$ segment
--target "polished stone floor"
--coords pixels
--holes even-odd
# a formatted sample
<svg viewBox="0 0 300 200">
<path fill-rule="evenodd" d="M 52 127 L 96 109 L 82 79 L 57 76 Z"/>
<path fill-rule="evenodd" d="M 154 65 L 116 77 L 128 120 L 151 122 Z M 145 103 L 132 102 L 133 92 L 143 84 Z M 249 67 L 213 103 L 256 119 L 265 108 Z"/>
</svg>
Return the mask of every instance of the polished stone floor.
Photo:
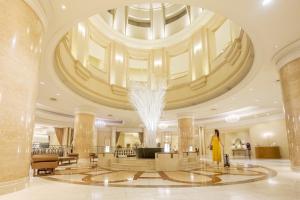
<svg viewBox="0 0 300 200">
<path fill-rule="evenodd" d="M 161 173 L 153 172 L 121 171 L 113 171 L 104 169 L 79 166 L 64 167 L 57 171 L 56 175 L 39 177 L 32 177 L 29 187 L 21 191 L 1 196 L 0 200 L 15 200 L 20 199 L 28 200 L 72 199 L 76 200 L 85 199 L 89 200 L 104 199 L 129 199 L 133 200 L 138 199 L 171 199 L 175 200 L 184 199 L 202 199 L 259 200 L 277 199 L 292 200 L 299 200 L 300 194 L 300 173 L 295 173 L 290 170 L 288 161 L 284 160 L 253 161 L 240 161 L 234 161 L 233 167 L 229 170 L 208 165 L 188 171 L 166 172 Z"/>
<path fill-rule="evenodd" d="M 205 186 L 226 185 L 247 183 L 271 178 L 276 175 L 276 171 L 259 165 L 235 163 L 230 168 L 218 167 L 204 161 L 198 163 L 192 167 L 188 167 L 188 169 L 175 171 L 159 171 L 149 170 L 145 171 L 135 170 L 121 170 L 101 168 L 96 166 L 79 166 L 77 165 L 61 167 L 56 170 L 55 175 L 49 175 L 41 177 L 44 179 L 66 183 L 88 185 L 95 185 L 111 187 L 129 187 L 152 188 L 164 188 L 187 187 L 198 187 Z"/>
</svg>

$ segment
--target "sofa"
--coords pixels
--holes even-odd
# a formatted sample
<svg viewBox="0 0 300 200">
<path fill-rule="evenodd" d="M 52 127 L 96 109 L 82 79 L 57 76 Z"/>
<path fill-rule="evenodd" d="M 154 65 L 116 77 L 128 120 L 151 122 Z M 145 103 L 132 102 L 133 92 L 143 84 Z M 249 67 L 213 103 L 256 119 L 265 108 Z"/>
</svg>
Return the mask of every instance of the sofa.
<svg viewBox="0 0 300 200">
<path fill-rule="evenodd" d="M 46 173 L 54 173 L 55 168 L 59 167 L 58 166 L 58 156 L 56 155 L 42 154 L 44 155 L 32 155 L 31 162 L 31 166 L 33 170 L 34 174 L 33 172 L 34 177 L 35 175 L 39 175 L 41 171 L 44 171 Z"/>
</svg>

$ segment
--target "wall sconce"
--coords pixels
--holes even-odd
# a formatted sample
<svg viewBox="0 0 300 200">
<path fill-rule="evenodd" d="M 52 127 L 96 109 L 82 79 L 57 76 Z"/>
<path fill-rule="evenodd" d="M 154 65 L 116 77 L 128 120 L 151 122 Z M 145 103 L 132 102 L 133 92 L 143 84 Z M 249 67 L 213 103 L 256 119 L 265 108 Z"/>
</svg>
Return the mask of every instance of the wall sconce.
<svg viewBox="0 0 300 200">
<path fill-rule="evenodd" d="M 80 23 L 78 23 L 78 31 L 84 38 L 86 35 L 86 30 L 84 24 Z"/>
<path fill-rule="evenodd" d="M 162 65 L 162 60 L 160 59 L 158 59 L 154 61 L 154 66 L 156 66 L 157 67 Z"/>
<path fill-rule="evenodd" d="M 199 43 L 194 46 L 194 54 L 195 54 L 202 50 L 202 43 L 199 42 Z"/>
<path fill-rule="evenodd" d="M 122 63 L 124 59 L 123 56 L 124 55 L 116 54 L 115 56 L 115 60 L 118 62 Z"/>
<path fill-rule="evenodd" d="M 263 134 L 263 137 L 267 139 L 272 137 L 273 135 L 273 133 L 269 132 L 267 132 Z"/>
</svg>

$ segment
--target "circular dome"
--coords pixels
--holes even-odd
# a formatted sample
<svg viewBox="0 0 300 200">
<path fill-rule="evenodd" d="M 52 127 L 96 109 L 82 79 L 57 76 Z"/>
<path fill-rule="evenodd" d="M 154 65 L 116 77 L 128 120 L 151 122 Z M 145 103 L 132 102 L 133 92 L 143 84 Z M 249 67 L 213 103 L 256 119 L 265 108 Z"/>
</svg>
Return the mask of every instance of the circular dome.
<svg viewBox="0 0 300 200">
<path fill-rule="evenodd" d="M 238 84 L 249 72 L 254 59 L 254 52 L 251 40 L 242 29 L 227 18 L 211 12 L 185 5 L 167 4 L 139 4 L 110 10 L 104 14 L 98 14 L 86 20 L 75 25 L 65 36 L 58 45 L 56 49 L 56 71 L 62 81 L 74 91 L 84 97 L 97 103 L 111 107 L 125 109 L 132 109 L 128 96 L 128 90 L 132 82 L 137 82 L 150 85 L 154 84 L 158 78 L 166 80 L 165 110 L 182 108 L 198 104 L 207 101 L 223 94 Z M 178 6 L 182 7 L 187 13 L 183 16 L 197 16 L 192 19 L 201 23 L 183 28 L 187 30 L 180 39 L 174 39 L 175 35 L 181 35 L 180 31 L 161 40 L 155 48 L 144 47 L 140 41 L 147 41 L 149 45 L 157 40 L 135 40 L 130 42 L 138 45 L 128 45 L 125 41 L 133 39 L 123 35 L 120 40 L 110 37 L 117 31 L 108 26 L 102 26 L 101 22 L 110 21 L 103 16 L 107 15 L 113 18 L 113 24 L 121 22 L 130 22 L 126 18 L 133 15 L 128 13 L 130 9 L 143 12 L 174 8 L 174 13 L 180 10 Z M 116 26 L 118 31 L 124 31 L 125 25 L 130 27 L 130 23 Z M 200 11 L 207 14 L 200 18 L 192 10 Z M 176 27 L 181 17 L 168 24 Z M 116 22 L 119 15 L 121 20 Z M 172 42 L 163 43 L 168 40 Z"/>
<path fill-rule="evenodd" d="M 100 16 L 111 29 L 125 36 L 137 39 L 148 40 L 154 40 L 163 39 L 170 36 L 175 34 L 183 30 L 187 27 L 198 22 L 202 18 L 206 15 L 208 11 L 206 11 L 201 8 L 192 7 L 188 5 L 184 5 L 167 3 L 144 3 L 142 4 L 136 4 L 119 8 L 111 9 L 106 12 L 99 14 Z"/>
</svg>

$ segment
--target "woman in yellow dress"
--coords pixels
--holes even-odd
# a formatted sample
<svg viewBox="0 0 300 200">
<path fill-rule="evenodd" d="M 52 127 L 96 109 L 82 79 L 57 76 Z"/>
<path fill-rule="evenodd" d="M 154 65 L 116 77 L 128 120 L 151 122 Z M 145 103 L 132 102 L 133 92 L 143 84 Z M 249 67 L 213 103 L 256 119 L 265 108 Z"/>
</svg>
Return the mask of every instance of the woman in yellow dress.
<svg viewBox="0 0 300 200">
<path fill-rule="evenodd" d="M 218 167 L 221 160 L 221 143 L 219 135 L 219 130 L 217 129 L 215 129 L 215 134 L 212 136 L 211 141 L 211 145 L 213 157 L 212 157 L 214 162 L 217 162 Z"/>
</svg>

